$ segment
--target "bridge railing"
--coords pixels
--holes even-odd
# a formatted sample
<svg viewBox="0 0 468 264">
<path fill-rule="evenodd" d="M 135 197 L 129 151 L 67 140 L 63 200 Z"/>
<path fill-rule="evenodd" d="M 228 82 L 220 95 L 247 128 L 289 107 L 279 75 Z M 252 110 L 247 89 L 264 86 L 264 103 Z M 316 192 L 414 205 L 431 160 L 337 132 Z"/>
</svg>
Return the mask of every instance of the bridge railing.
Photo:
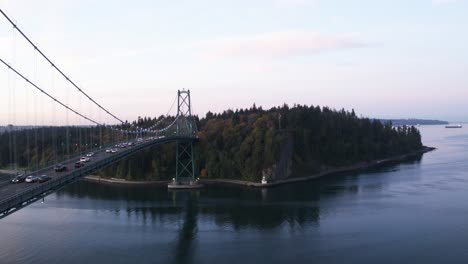
<svg viewBox="0 0 468 264">
<path fill-rule="evenodd" d="M 195 140 L 197 136 L 193 135 L 179 136 L 165 136 L 145 142 L 143 144 L 134 146 L 121 152 L 116 153 L 102 160 L 90 164 L 59 177 L 55 177 L 48 181 L 40 184 L 35 184 L 27 188 L 23 189 L 21 193 L 12 195 L 0 201 L 0 213 L 13 208 L 18 207 L 23 203 L 42 195 L 43 196 L 56 189 L 82 176 L 87 175 L 95 171 L 103 168 L 136 152 L 153 145 L 178 140 Z"/>
</svg>

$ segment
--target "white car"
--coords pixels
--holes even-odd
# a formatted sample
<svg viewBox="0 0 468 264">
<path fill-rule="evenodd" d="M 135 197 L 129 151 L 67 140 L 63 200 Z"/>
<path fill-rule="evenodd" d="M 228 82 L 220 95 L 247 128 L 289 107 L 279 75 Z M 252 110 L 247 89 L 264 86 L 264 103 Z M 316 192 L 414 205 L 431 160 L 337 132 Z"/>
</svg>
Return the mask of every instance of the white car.
<svg viewBox="0 0 468 264">
<path fill-rule="evenodd" d="M 88 157 L 81 157 L 80 160 L 80 162 L 89 162 L 90 160 L 90 158 Z"/>
<path fill-rule="evenodd" d="M 106 152 L 107 153 L 111 153 L 113 151 L 110 149 L 106 149 L 105 153 Z"/>
<path fill-rule="evenodd" d="M 91 152 L 86 155 L 87 157 L 91 157 L 95 155 L 93 154 L 95 153 Z"/>
<path fill-rule="evenodd" d="M 114 153 L 118 152 L 118 149 L 112 149 L 111 152 Z"/>
<path fill-rule="evenodd" d="M 35 175 L 31 175 L 26 177 L 25 182 L 30 183 L 32 183 L 37 182 L 39 177 Z"/>
</svg>

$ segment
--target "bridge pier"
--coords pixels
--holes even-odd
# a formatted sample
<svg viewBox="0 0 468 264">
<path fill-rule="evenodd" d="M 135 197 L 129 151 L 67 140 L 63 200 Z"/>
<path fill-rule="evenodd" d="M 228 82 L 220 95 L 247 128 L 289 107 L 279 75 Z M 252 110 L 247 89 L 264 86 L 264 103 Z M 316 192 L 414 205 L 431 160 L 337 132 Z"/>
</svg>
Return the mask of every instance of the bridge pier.
<svg viewBox="0 0 468 264">
<path fill-rule="evenodd" d="M 170 183 L 168 185 L 168 189 L 173 190 L 181 190 L 196 189 L 200 189 L 204 187 L 204 185 L 199 183 L 198 180 L 192 181 L 176 181 L 175 179 Z"/>
<path fill-rule="evenodd" d="M 198 183 L 198 179 L 195 175 L 195 170 L 193 154 L 193 140 L 177 140 L 176 147 L 176 175 L 172 182 L 168 184 L 168 189 L 196 189 L 201 188 L 204 186 Z"/>
</svg>

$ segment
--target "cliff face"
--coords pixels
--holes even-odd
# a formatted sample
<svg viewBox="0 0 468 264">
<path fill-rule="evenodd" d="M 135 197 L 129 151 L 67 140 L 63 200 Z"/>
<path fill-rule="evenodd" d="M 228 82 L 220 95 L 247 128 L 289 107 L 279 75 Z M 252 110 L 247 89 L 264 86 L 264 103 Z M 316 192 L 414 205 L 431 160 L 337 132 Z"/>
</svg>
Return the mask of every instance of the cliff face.
<svg viewBox="0 0 468 264">
<path fill-rule="evenodd" d="M 263 169 L 262 174 L 262 179 L 264 179 L 268 182 L 272 182 L 286 179 L 290 177 L 293 172 L 293 167 L 292 169 L 293 161 L 293 137 L 290 133 L 286 138 L 281 147 L 280 155 L 279 159 L 275 164 L 270 167 Z"/>
<path fill-rule="evenodd" d="M 264 110 L 254 107 L 246 110 L 226 111 L 221 114 L 208 113 L 205 119 L 198 120 L 199 140 L 195 147 L 196 163 L 196 173 L 202 178 L 212 179 L 217 178 L 242 180 L 260 182 L 263 176 L 270 180 L 280 180 L 289 177 L 293 174 L 312 173 L 335 167 L 346 166 L 356 163 L 389 157 L 417 150 L 422 147 L 420 133 L 413 127 L 403 127 L 393 128 L 391 124 L 357 117 L 354 112 L 338 111 L 327 108 L 300 105 L 290 108 L 286 106 Z M 138 180 L 152 180 L 171 179 L 174 175 L 174 145 L 165 145 L 139 154 L 108 169 L 103 175 Z"/>
</svg>

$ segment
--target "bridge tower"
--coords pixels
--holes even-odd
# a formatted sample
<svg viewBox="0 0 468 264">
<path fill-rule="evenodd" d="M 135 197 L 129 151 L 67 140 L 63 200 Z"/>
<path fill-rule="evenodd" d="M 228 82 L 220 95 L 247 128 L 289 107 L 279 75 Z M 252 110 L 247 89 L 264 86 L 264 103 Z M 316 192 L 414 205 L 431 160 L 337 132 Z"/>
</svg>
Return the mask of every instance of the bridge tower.
<svg viewBox="0 0 468 264">
<path fill-rule="evenodd" d="M 176 126 L 176 134 L 177 138 L 176 145 L 176 175 L 173 183 L 178 186 L 189 185 L 196 182 L 194 158 L 193 157 L 193 143 L 196 139 L 197 129 L 192 113 L 190 90 L 178 90 L 178 106 Z"/>
</svg>

